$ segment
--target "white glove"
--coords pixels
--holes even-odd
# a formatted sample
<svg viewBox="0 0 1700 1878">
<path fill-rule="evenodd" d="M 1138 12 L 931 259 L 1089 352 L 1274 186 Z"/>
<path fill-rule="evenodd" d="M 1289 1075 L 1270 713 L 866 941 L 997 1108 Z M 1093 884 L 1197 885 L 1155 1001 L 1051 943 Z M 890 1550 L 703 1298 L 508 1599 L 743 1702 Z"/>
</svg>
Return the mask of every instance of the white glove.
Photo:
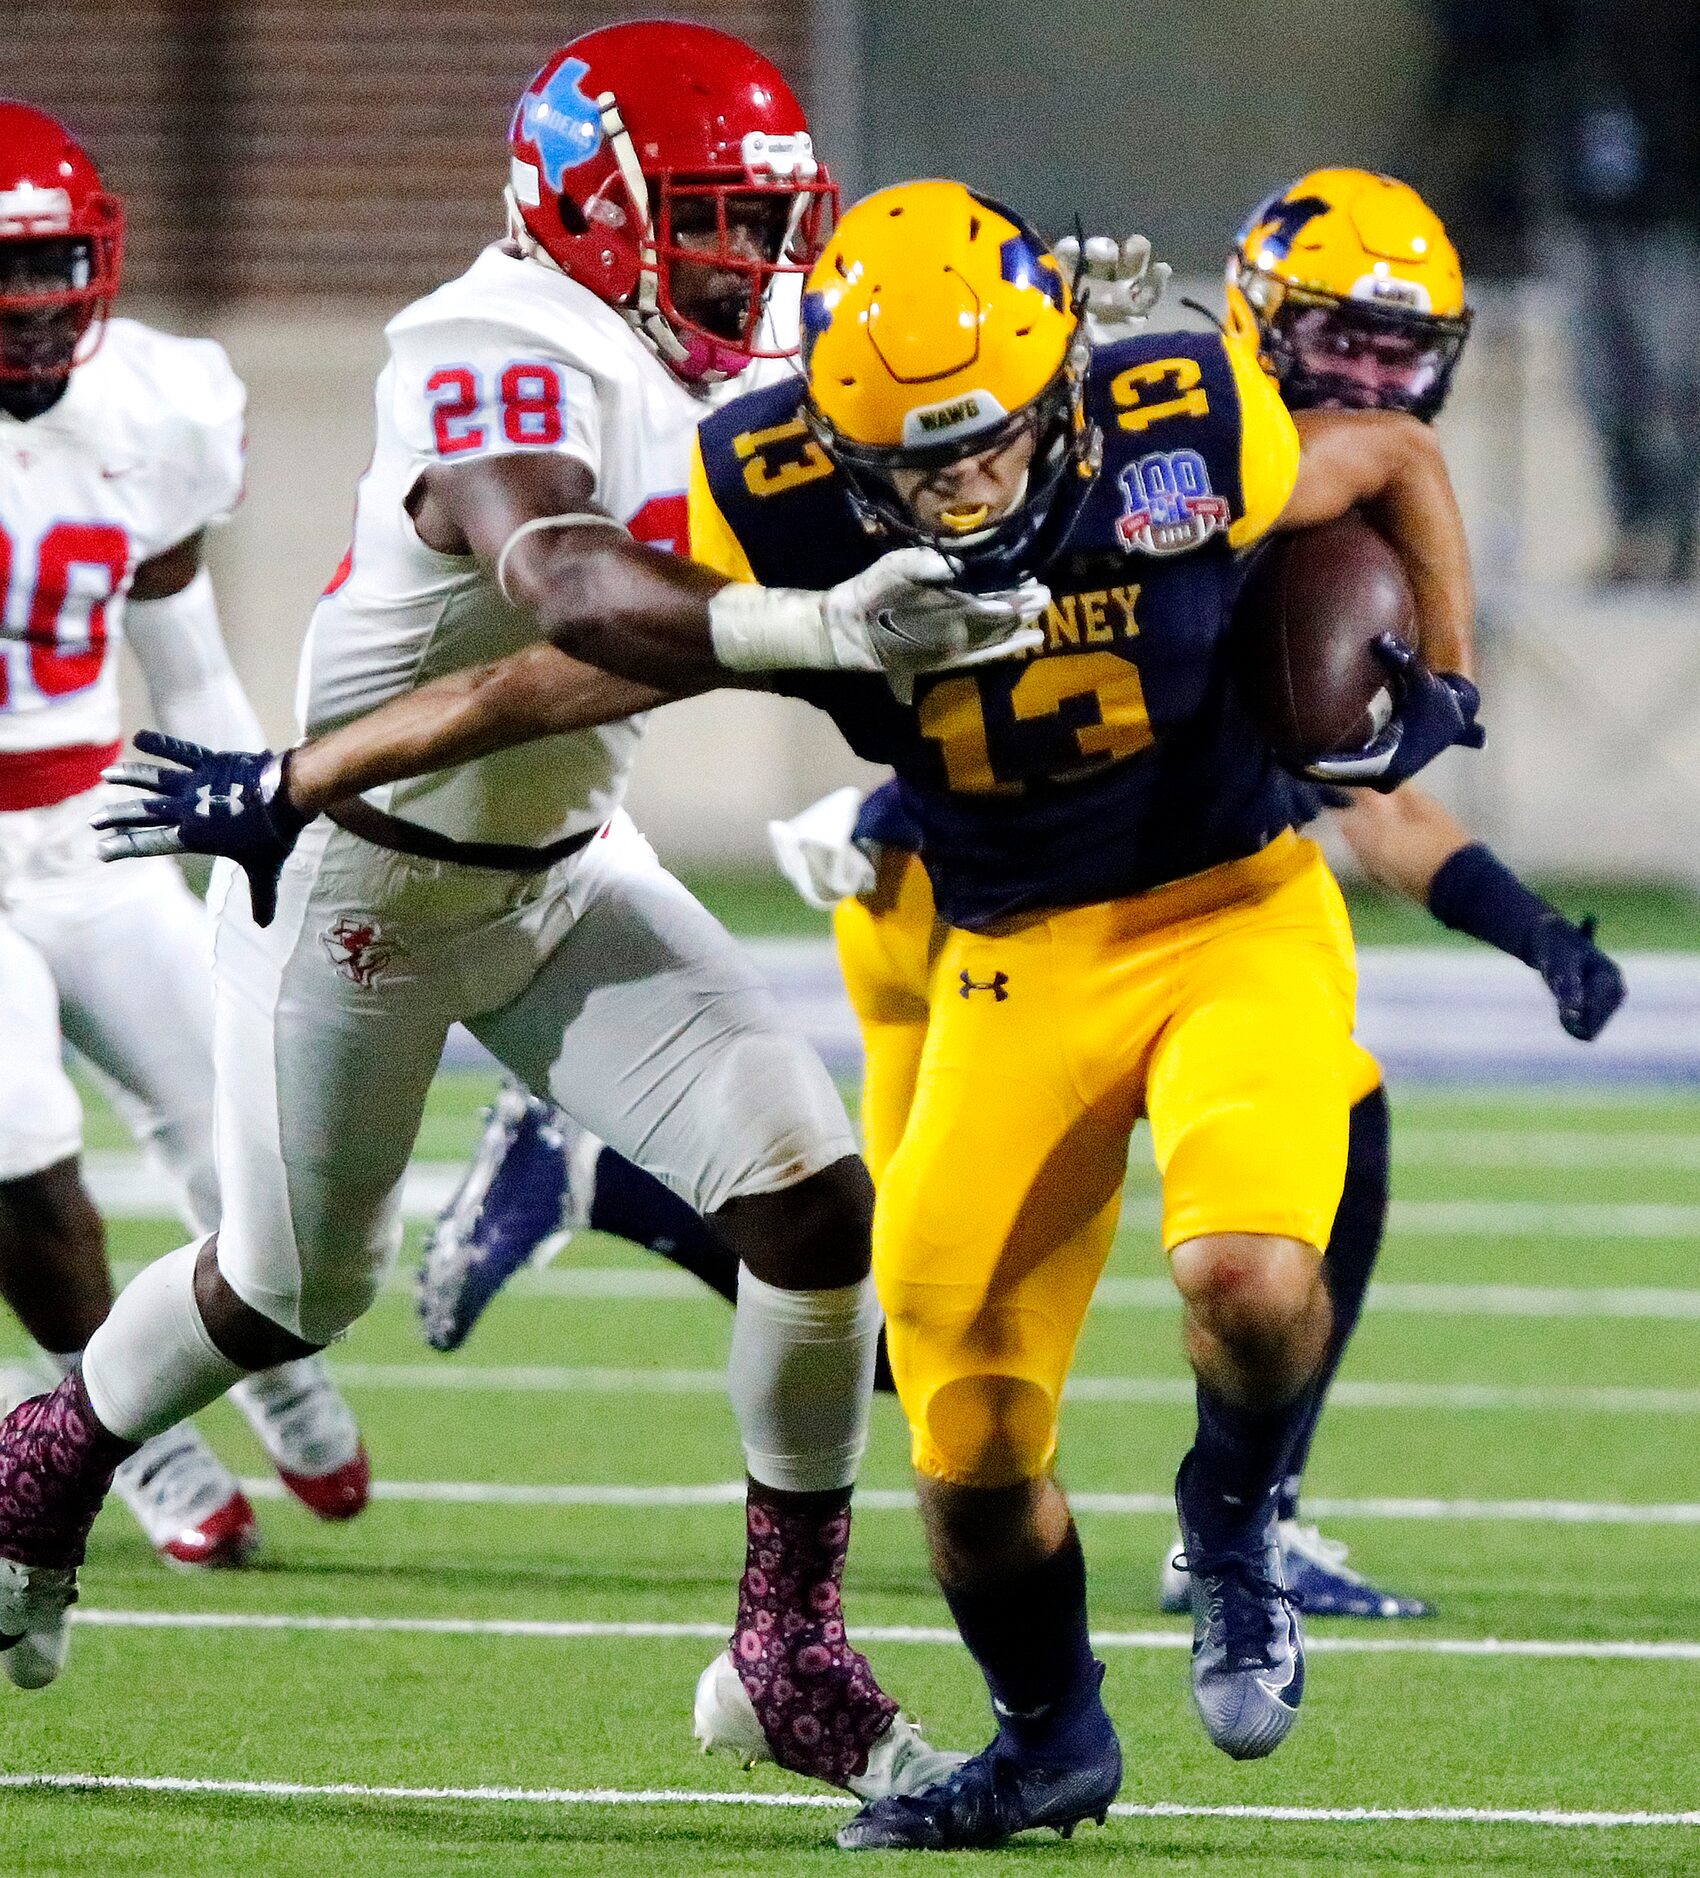
<svg viewBox="0 0 1700 1878">
<path fill-rule="evenodd" d="M 1007 592 L 975 595 L 950 586 L 958 572 L 944 554 L 930 548 L 910 547 L 889 552 L 862 572 L 824 593 L 735 583 L 720 590 L 708 603 L 714 649 L 721 663 L 736 670 L 827 669 L 879 672 L 901 679 L 916 673 L 1026 653 L 1043 641 L 1033 623 L 1050 603 L 1049 590 L 1031 577 Z"/>
<path fill-rule="evenodd" d="M 873 861 L 854 843 L 853 834 L 864 793 L 852 785 L 836 790 L 788 820 L 768 821 L 767 832 L 779 869 L 808 905 L 829 912 L 840 900 L 872 891 L 876 877 Z"/>
<path fill-rule="evenodd" d="M 1128 337 L 1142 329 L 1161 298 L 1172 272 L 1168 263 L 1152 261 L 1150 240 L 1134 234 L 1119 245 L 1108 236 L 1089 236 L 1085 243 L 1081 292 L 1088 340 L 1096 345 Z M 1057 262 L 1072 278 L 1080 264 L 1082 250 L 1078 238 L 1069 235 L 1057 243 L 1054 252 Z"/>
</svg>

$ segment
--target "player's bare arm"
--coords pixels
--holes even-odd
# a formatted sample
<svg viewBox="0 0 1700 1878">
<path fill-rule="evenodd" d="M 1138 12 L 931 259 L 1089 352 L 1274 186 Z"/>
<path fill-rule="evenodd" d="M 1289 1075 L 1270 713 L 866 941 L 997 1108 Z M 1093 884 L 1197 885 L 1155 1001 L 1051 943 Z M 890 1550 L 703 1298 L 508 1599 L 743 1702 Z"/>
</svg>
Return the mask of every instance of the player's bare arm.
<svg viewBox="0 0 1700 1878">
<path fill-rule="evenodd" d="M 410 506 L 415 527 L 426 544 L 445 554 L 471 554 L 487 569 L 510 601 L 533 614 L 541 634 L 562 649 L 623 677 L 671 688 L 703 688 L 732 670 L 814 668 L 908 671 L 930 668 L 1020 633 L 1024 619 L 1043 609 L 1043 597 L 978 597 L 950 591 L 951 568 L 942 555 L 901 549 L 858 578 L 821 593 L 735 582 L 683 558 L 639 543 L 593 504 L 593 476 L 575 457 L 551 454 L 494 457 L 459 466 L 431 465 L 420 478 Z"/>
<path fill-rule="evenodd" d="M 1431 883 L 1443 864 L 1472 840 L 1468 831 L 1436 798 L 1409 783 L 1388 796 L 1358 791 L 1338 813 L 1337 823 L 1365 873 L 1376 883 L 1426 907 Z"/>
<path fill-rule="evenodd" d="M 564 734 L 615 721 L 688 695 L 700 687 L 666 688 L 616 676 L 549 645 L 538 645 L 489 663 L 450 674 L 295 748 L 288 756 L 285 784 L 290 805 L 309 818 L 337 801 L 382 785 L 464 763 L 539 737 Z"/>
<path fill-rule="evenodd" d="M 1413 415 L 1391 411 L 1304 410 L 1293 414 L 1303 444 L 1297 482 L 1277 525 L 1280 530 L 1298 529 L 1333 520 L 1355 507 L 1363 508 L 1397 549 L 1410 580 L 1417 606 L 1421 656 L 1433 670 L 1472 675 L 1474 595 L 1465 530 L 1443 456 L 1432 431 Z"/>
<path fill-rule="evenodd" d="M 198 532 L 138 566 L 129 593 L 130 602 L 145 602 L 172 597 L 188 587 L 202 568 L 205 531 Z"/>
</svg>

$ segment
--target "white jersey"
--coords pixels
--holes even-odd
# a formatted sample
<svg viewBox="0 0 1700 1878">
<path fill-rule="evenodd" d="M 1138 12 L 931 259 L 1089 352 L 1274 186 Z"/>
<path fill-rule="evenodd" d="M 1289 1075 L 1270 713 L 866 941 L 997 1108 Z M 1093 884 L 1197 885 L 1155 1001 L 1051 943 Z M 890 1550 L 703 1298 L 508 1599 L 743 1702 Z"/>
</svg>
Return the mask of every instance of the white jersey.
<svg viewBox="0 0 1700 1878">
<path fill-rule="evenodd" d="M 66 394 L 52 410 L 24 423 L 0 411 L 0 595 L 5 606 L 0 641 L 0 811 L 53 803 L 92 785 L 120 738 L 116 657 L 126 596 L 137 567 L 229 515 L 241 497 L 246 392 L 217 343 L 169 336 L 129 319 L 111 320 L 97 353 L 74 370 Z"/>
<path fill-rule="evenodd" d="M 301 671 L 297 705 L 305 731 L 321 732 L 448 672 L 502 657 L 537 640 L 532 620 L 509 604 L 476 560 L 437 553 L 418 539 L 404 502 L 428 466 L 523 451 L 559 451 L 580 460 L 594 477 L 594 501 L 641 540 L 686 553 L 686 493 L 693 433 L 714 406 L 759 382 L 760 366 L 706 395 L 685 388 L 620 314 L 562 273 L 492 245 L 462 275 L 400 313 L 386 329 L 391 356 L 377 383 L 375 455 L 359 489 L 352 549 L 314 615 Z M 459 767 L 371 791 L 372 805 L 458 840 L 539 846 L 602 824 L 619 804 L 642 723 L 637 717 L 586 732 L 534 741 Z"/>
</svg>

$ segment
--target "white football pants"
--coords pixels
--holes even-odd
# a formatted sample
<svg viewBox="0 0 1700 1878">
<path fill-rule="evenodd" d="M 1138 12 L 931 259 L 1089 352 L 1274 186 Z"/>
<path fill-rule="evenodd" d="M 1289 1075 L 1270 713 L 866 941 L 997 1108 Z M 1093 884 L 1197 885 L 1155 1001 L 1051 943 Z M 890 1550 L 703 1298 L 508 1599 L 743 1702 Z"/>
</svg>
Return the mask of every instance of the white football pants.
<svg viewBox="0 0 1700 1878">
<path fill-rule="evenodd" d="M 662 866 L 623 813 L 582 851 L 543 874 L 527 875 L 415 859 L 375 847 L 322 820 L 309 827 L 284 870 L 275 923 L 257 928 L 240 872 L 223 862 L 214 880 L 217 1142 L 224 1197 L 218 1266 L 238 1296 L 271 1320 L 314 1344 L 335 1338 L 369 1306 L 400 1242 L 398 1193 L 450 1023 L 461 1021 L 518 1077 L 707 1214 L 735 1196 L 782 1190 L 856 1150 L 849 1123 L 824 1066 L 788 1026 L 746 954 Z"/>
</svg>

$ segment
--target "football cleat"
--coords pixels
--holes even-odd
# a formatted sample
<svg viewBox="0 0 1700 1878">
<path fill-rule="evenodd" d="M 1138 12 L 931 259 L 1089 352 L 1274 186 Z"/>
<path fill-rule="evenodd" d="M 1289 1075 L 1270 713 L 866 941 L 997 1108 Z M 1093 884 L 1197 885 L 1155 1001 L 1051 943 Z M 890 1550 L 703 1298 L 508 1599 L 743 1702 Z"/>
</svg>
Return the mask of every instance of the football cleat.
<svg viewBox="0 0 1700 1878">
<path fill-rule="evenodd" d="M 734 1756 L 746 1770 L 777 1759 L 737 1670 L 729 1650 L 713 1660 L 700 1676 L 695 1693 L 693 1732 L 704 1754 L 720 1753 Z M 918 1793 L 945 1778 L 966 1761 L 964 1754 L 932 1748 L 912 1721 L 895 1714 L 883 1734 L 870 1746 L 864 1771 L 844 1782 L 849 1792 L 866 1801 Z"/>
<path fill-rule="evenodd" d="M 1278 1524 L 1278 1536 L 1286 1583 L 1307 1615 L 1369 1619 L 1414 1619 L 1434 1616 L 1434 1605 L 1419 1598 L 1402 1596 L 1379 1589 L 1346 1563 L 1349 1547 L 1322 1535 L 1316 1527 L 1285 1519 Z"/>
<path fill-rule="evenodd" d="M 1435 1614 L 1433 1605 L 1423 1599 L 1396 1594 L 1378 1588 L 1347 1564 L 1348 1546 L 1294 1520 L 1281 1520 L 1277 1528 L 1287 1586 L 1306 1615 L 1377 1620 L 1428 1618 Z M 1167 1615 L 1190 1614 L 1191 1596 L 1184 1544 L 1178 1540 L 1166 1554 L 1159 1581 L 1159 1609 Z"/>
<path fill-rule="evenodd" d="M 260 1531 L 252 1508 L 232 1474 L 191 1425 L 182 1422 L 145 1443 L 117 1469 L 113 1484 L 157 1553 L 167 1563 L 183 1567 L 226 1568 L 244 1565 L 260 1545 Z"/>
<path fill-rule="evenodd" d="M 1106 1741 L 1090 1758 L 1058 1765 L 1026 1757 L 1001 1734 L 984 1750 L 920 1793 L 887 1795 L 864 1806 L 836 1835 L 839 1847 L 851 1850 L 901 1849 L 916 1850 L 992 1849 L 1020 1832 L 1048 1826 L 1067 1839 L 1083 1820 L 1103 1824 L 1121 1786 L 1123 1768 L 1119 1741 L 1106 1724 Z"/>
<path fill-rule="evenodd" d="M 0 1421 L 0 1650 L 8 1659 L 9 1679 L 21 1688 L 39 1688 L 54 1679 L 63 1667 L 68 1643 L 67 1610 L 77 1600 L 76 1571 L 83 1558 L 87 1537 L 126 1445 L 107 1433 L 94 1413 L 79 1371 L 72 1370 L 50 1389 L 13 1404 Z"/>
<path fill-rule="evenodd" d="M 508 1082 L 486 1114 L 483 1138 L 465 1177 L 438 1216 L 426 1240 L 418 1280 L 417 1304 L 427 1343 L 445 1353 L 459 1348 L 504 1283 L 560 1234 L 584 1223 L 573 1203 L 574 1183 L 569 1174 L 569 1125 L 558 1112 L 517 1085 Z"/>
<path fill-rule="evenodd" d="M 0 1657 L 10 1681 L 20 1689 L 33 1690 L 48 1686 L 63 1669 L 69 1649 L 69 1606 L 77 1600 L 76 1573 L 73 1568 L 30 1567 L 0 1557 Z"/>
<path fill-rule="evenodd" d="M 1263 1518 L 1252 1522 L 1239 1543 L 1208 1552 L 1188 1514 L 1188 1489 L 1194 1467 L 1189 1455 L 1176 1482 L 1194 1622 L 1191 1674 L 1194 1698 L 1208 1737 L 1235 1760 L 1262 1758 L 1279 1746 L 1293 1726 L 1303 1694 L 1305 1668 L 1297 1600 L 1284 1580 L 1273 1496 Z"/>
<path fill-rule="evenodd" d="M 351 1409 L 336 1387 L 321 1355 L 311 1355 L 250 1376 L 229 1391 L 257 1434 L 287 1490 L 321 1520 L 340 1521 L 356 1517 L 370 1502 L 371 1465 Z"/>
<path fill-rule="evenodd" d="M 17 1639 L 0 1657 L 8 1679 L 18 1688 L 34 1690 L 49 1685 L 63 1669 L 69 1649 L 69 1604 L 75 1600 L 74 1574 L 66 1585 L 50 1570 L 37 1571 L 19 1588 L 16 1577 L 27 1569 L 0 1559 L 0 1635 L 16 1635 Z M 52 1387 L 52 1381 L 23 1364 L 0 1366 L 0 1413 L 7 1414 L 20 1403 Z M 14 1623 L 26 1625 L 20 1633 L 13 1630 Z"/>
</svg>

